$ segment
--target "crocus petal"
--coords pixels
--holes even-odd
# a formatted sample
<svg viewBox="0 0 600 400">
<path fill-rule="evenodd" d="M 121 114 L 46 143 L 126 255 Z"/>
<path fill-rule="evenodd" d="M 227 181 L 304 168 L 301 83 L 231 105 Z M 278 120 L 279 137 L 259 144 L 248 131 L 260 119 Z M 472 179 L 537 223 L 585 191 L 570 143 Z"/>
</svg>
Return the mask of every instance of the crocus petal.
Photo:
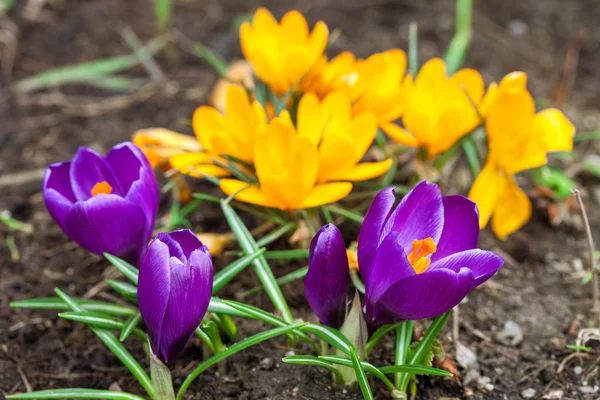
<svg viewBox="0 0 600 400">
<path fill-rule="evenodd" d="M 220 188 L 225 194 L 229 196 L 235 193 L 237 193 L 235 197 L 237 200 L 262 206 L 275 208 L 279 208 L 279 203 L 275 203 L 274 200 L 266 196 L 260 191 L 258 187 L 242 181 L 233 179 L 220 179 Z"/>
<path fill-rule="evenodd" d="M 113 194 L 106 195 L 102 194 L 93 197 L 86 201 L 77 202 L 66 216 L 65 223 L 69 237 L 87 250 L 100 255 L 105 252 L 137 262 L 147 245 L 146 236 L 146 218 L 140 206 Z"/>
<path fill-rule="evenodd" d="M 311 208 L 336 202 L 346 197 L 352 191 L 352 184 L 349 182 L 335 182 L 333 183 L 329 183 L 317 185 L 301 200 L 297 206 L 298 209 Z"/>
<path fill-rule="evenodd" d="M 538 113 L 534 118 L 534 132 L 531 134 L 541 135 L 547 152 L 565 151 L 570 152 L 573 148 L 573 136 L 575 133 L 575 127 L 566 117 L 562 112 L 556 109 L 547 109 Z"/>
<path fill-rule="evenodd" d="M 478 249 L 471 249 L 450 255 L 432 263 L 426 272 L 442 269 L 448 269 L 458 273 L 463 268 L 468 268 L 473 273 L 474 279 L 474 287 L 478 286 L 493 276 L 503 264 L 504 260 L 491 251 L 486 251 Z"/>
<path fill-rule="evenodd" d="M 392 231 L 384 239 L 378 248 L 372 263 L 365 268 L 364 266 L 359 264 L 362 279 L 365 284 L 365 296 L 368 303 L 367 308 L 378 301 L 381 296 L 393 285 L 399 281 L 408 277 L 415 275 L 415 271 L 409 262 L 405 251 L 400 244 L 401 238 L 400 232 L 396 231 Z"/>
<path fill-rule="evenodd" d="M 358 238 L 358 249 L 357 249 L 359 265 L 362 270 L 369 267 L 374 257 L 379 244 L 379 240 L 383 227 L 391 212 L 396 199 L 394 188 L 389 187 L 380 191 L 373 200 L 365 216 Z"/>
<path fill-rule="evenodd" d="M 479 213 L 479 224 L 481 229 L 485 228 L 497 205 L 499 197 L 503 190 L 506 181 L 504 175 L 498 169 L 493 161 L 489 160 L 486 164 L 475 180 L 470 190 L 468 197 L 477 204 Z"/>
<path fill-rule="evenodd" d="M 46 170 L 43 181 L 43 193 L 46 206 L 50 214 L 61 228 L 66 231 L 65 219 L 68 212 L 76 201 L 76 199 L 71 188 L 69 174 L 71 162 L 60 162 L 62 163 L 51 164 Z"/>
<path fill-rule="evenodd" d="M 331 180 L 360 181 L 369 180 L 380 176 L 386 173 L 390 168 L 392 164 L 392 159 L 388 159 L 380 162 L 372 162 L 360 163 L 344 173 L 340 173 L 339 175 L 333 175 L 328 178 Z"/>
<path fill-rule="evenodd" d="M 158 209 L 160 197 L 159 189 L 156 177 L 153 170 L 145 156 L 138 147 L 129 142 L 125 142 L 114 147 L 107 155 L 106 160 L 112 167 L 126 193 L 125 198 L 141 207 L 146 217 L 146 233 L 145 237 L 147 242 L 151 237 L 154 229 L 156 216 Z"/>
<path fill-rule="evenodd" d="M 195 234 L 194 234 L 188 229 L 183 229 L 165 233 L 159 233 L 156 237 L 168 246 L 171 257 L 176 257 L 184 263 L 186 264 L 192 252 L 198 249 L 202 249 L 204 251 L 208 251 L 205 247 Z"/>
<path fill-rule="evenodd" d="M 188 151 L 202 151 L 203 149 L 197 139 L 191 136 L 179 133 L 163 128 L 150 128 L 136 131 L 132 138 L 133 143 L 141 149 L 153 167 L 157 166 L 166 162 L 171 155 L 177 154 Z"/>
<path fill-rule="evenodd" d="M 215 165 L 213 160 L 221 160 L 215 155 L 204 152 L 191 152 L 178 154 L 169 157 L 169 162 L 172 167 L 187 175 L 199 178 L 203 178 L 205 175 L 217 177 L 228 176 L 229 172 L 225 169 Z M 222 161 L 226 163 L 223 159 Z"/>
<path fill-rule="evenodd" d="M 500 195 L 492 217 L 492 228 L 497 237 L 503 240 L 509 235 L 521 228 L 531 217 L 532 208 L 530 200 L 527 196 L 518 186 L 512 177 L 506 177 L 506 183 L 503 190 Z"/>
<path fill-rule="evenodd" d="M 171 283 L 171 275 L 169 265 L 169 247 L 159 239 L 155 239 L 148 247 L 141 262 L 138 281 L 138 305 L 145 324 L 152 341 L 152 348 L 155 354 L 159 355 L 163 322 L 169 299 Z"/>
<path fill-rule="evenodd" d="M 395 124 L 390 122 L 381 124 L 381 128 L 390 138 L 396 142 L 404 145 L 410 147 L 415 147 L 419 145 L 419 141 L 407 131 L 401 127 Z"/>
<path fill-rule="evenodd" d="M 92 195 L 91 190 L 97 183 L 105 181 L 112 187 L 112 193 L 120 196 L 124 196 L 125 192 L 122 187 L 112 168 L 102 156 L 93 150 L 86 148 L 79 148 L 72 161 L 70 171 L 71 187 L 76 198 L 81 201 L 89 199 Z"/>
<path fill-rule="evenodd" d="M 345 245 L 340 231 L 331 223 L 321 228 L 311 242 L 309 258 L 309 268 L 305 280 L 305 293 L 310 306 L 323 324 L 337 328 L 342 325 L 345 315 L 345 311 L 350 285 L 349 268 Z"/>
<path fill-rule="evenodd" d="M 448 269 L 439 269 L 412 276 L 402 280 L 391 287 L 379 300 L 378 305 L 384 308 L 395 317 L 396 321 L 409 320 L 416 320 L 438 316 L 450 310 L 461 302 L 464 297 L 474 288 L 474 276 L 470 269 L 464 267 L 457 273 Z"/>
<path fill-rule="evenodd" d="M 213 281 L 213 268 L 210 256 L 203 248 L 191 252 L 187 265 L 181 264 L 177 266 L 170 271 L 171 282 L 170 295 L 163 322 L 161 338 L 161 353 L 165 361 L 171 360 L 182 352 L 206 313 L 210 299 Z"/>
<path fill-rule="evenodd" d="M 432 238 L 435 243 L 438 243 L 441 235 L 444 223 L 444 214 L 441 191 L 437 185 L 428 183 L 425 180 L 414 187 L 402 200 L 384 226 L 380 238 L 381 241 L 392 230 L 398 230 L 400 234 L 399 238 L 401 247 L 405 249 L 410 249 L 414 240 L 421 240 L 427 238 Z"/>
<path fill-rule="evenodd" d="M 479 231 L 479 216 L 476 203 L 470 200 L 465 197 L 456 195 L 456 196 L 443 196 L 444 218 L 444 226 L 440 240 L 437 246 L 437 250 L 431 257 L 432 263 L 449 255 L 463 251 L 476 248 L 478 243 Z"/>
</svg>

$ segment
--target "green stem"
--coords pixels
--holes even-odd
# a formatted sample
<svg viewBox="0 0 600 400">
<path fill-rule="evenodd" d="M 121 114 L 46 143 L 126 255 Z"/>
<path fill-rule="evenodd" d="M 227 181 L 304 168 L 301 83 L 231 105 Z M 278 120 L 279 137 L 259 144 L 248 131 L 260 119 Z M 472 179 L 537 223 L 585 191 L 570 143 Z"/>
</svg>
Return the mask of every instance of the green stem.
<svg viewBox="0 0 600 400">
<path fill-rule="evenodd" d="M 396 329 L 396 346 L 395 365 L 405 365 L 408 358 L 410 346 L 412 340 L 414 323 L 410 319 L 409 321 L 405 321 L 399 324 Z M 395 387 L 399 389 L 402 383 L 403 376 L 407 374 L 399 373 L 394 373 Z"/>
</svg>

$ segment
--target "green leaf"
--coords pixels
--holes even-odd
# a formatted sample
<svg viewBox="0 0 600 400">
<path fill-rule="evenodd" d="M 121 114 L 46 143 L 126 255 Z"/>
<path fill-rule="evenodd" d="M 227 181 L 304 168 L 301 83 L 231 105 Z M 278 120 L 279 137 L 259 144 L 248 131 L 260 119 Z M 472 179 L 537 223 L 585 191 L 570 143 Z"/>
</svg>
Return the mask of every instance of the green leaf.
<svg viewBox="0 0 600 400">
<path fill-rule="evenodd" d="M 228 338 L 231 341 L 235 340 L 237 333 L 237 327 L 229 315 L 225 314 L 211 314 L 213 321 L 218 325 L 220 329 Z"/>
<path fill-rule="evenodd" d="M 234 344 L 229 348 L 213 356 L 198 366 L 187 376 L 180 389 L 177 395 L 177 400 L 181 400 L 192 382 L 203 372 L 211 366 L 232 355 L 247 348 L 274 337 L 302 328 L 305 324 L 298 324 L 277 328 L 259 333 Z"/>
<path fill-rule="evenodd" d="M 266 259 L 295 260 L 296 259 L 308 259 L 309 255 L 309 249 L 291 249 L 287 250 L 267 251 L 264 255 Z"/>
<path fill-rule="evenodd" d="M 144 370 L 130 353 L 125 348 L 122 344 L 110 331 L 88 325 L 98 337 L 129 370 L 136 378 L 152 399 L 158 400 L 151 381 L 149 377 Z M 55 289 L 55 293 L 66 303 L 71 310 L 81 312 L 84 310 L 65 293 L 59 289 Z"/>
<path fill-rule="evenodd" d="M 203 331 L 199 326 L 195 331 L 196 336 L 197 336 L 207 345 L 209 349 L 213 354 L 217 353 L 216 349 L 211 339 L 207 333 Z"/>
<path fill-rule="evenodd" d="M 396 323 L 398 324 L 386 325 L 382 326 L 375 331 L 371 336 L 368 341 L 365 347 L 365 352 L 368 356 L 375 346 L 385 334 L 392 330 L 396 328 L 400 323 Z"/>
<path fill-rule="evenodd" d="M 436 368 L 417 365 L 405 364 L 407 365 L 396 365 L 383 367 L 379 368 L 379 371 L 385 374 L 389 374 L 402 373 L 416 375 L 427 375 L 449 377 L 454 376 L 450 372 Z"/>
<path fill-rule="evenodd" d="M 362 224 L 364 218 L 365 217 L 360 214 L 343 208 L 338 206 L 332 205 L 326 205 L 328 206 L 323 206 L 325 207 L 332 213 L 342 216 L 352 221 Z"/>
<path fill-rule="evenodd" d="M 460 143 L 466 156 L 468 163 L 470 167 L 473 178 L 476 178 L 479 174 L 481 170 L 481 165 L 479 152 L 473 138 L 469 136 L 465 136 Z"/>
<path fill-rule="evenodd" d="M 139 271 L 137 268 L 118 257 L 112 255 L 108 253 L 104 253 L 104 257 L 124 275 L 128 279 L 137 286 L 138 280 Z"/>
<path fill-rule="evenodd" d="M 284 320 L 293 324 L 293 318 L 286 301 L 264 256 L 259 256 L 253 263 L 255 271 L 264 288 L 277 310 L 282 313 Z M 251 254 L 258 251 L 258 247 L 254 239 L 248 230 L 230 204 L 221 200 L 221 206 L 226 219 L 229 225 L 237 239 L 242 250 L 247 254 Z"/>
<path fill-rule="evenodd" d="M 418 54 L 418 27 L 416 22 L 412 22 L 409 26 L 408 54 L 408 60 L 409 72 L 412 77 L 416 77 L 419 69 Z"/>
<path fill-rule="evenodd" d="M 198 56 L 204 60 L 210 66 L 224 79 L 228 79 L 227 74 L 228 65 L 222 58 L 217 55 L 208 47 L 200 43 L 195 43 L 193 47 Z"/>
<path fill-rule="evenodd" d="M 587 132 L 581 133 L 576 134 L 573 138 L 574 142 L 578 143 L 577 142 L 589 140 L 600 139 L 600 131 L 595 131 L 591 132 Z"/>
<path fill-rule="evenodd" d="M 210 304 L 209 302 L 208 312 L 220 314 L 224 314 L 241 317 L 245 317 L 246 314 L 226 304 L 219 298 L 215 297 L 211 297 Z"/>
<path fill-rule="evenodd" d="M 355 373 L 356 373 L 357 380 L 362 393 L 365 400 L 374 400 L 373 395 L 371 391 L 369 383 L 364 370 L 361 365 L 360 359 L 356 350 L 352 347 L 350 350 L 350 355 Z"/>
<path fill-rule="evenodd" d="M 223 345 L 217 324 L 213 321 L 207 321 L 200 326 L 200 328 L 203 332 L 207 334 L 211 341 L 215 350 L 215 354 L 221 352 L 223 348 Z"/>
<path fill-rule="evenodd" d="M 121 342 L 125 341 L 130 334 L 135 330 L 141 321 L 141 315 L 138 311 L 135 315 L 128 318 L 123 325 L 119 339 Z"/>
<path fill-rule="evenodd" d="M 4 396 L 8 399 L 23 400 L 59 399 L 100 399 L 123 400 L 144 400 L 144 398 L 130 393 L 106 390 L 75 388 L 71 388 L 67 389 L 57 389 L 37 391 L 27 393 L 13 394 Z"/>
<path fill-rule="evenodd" d="M 279 327 L 290 326 L 289 323 L 267 312 L 255 307 L 245 304 L 229 300 L 222 300 L 225 304 L 243 313 L 243 316 L 249 318 L 261 321 L 273 326 Z M 291 332 L 307 343 L 311 344 L 315 349 L 319 353 L 319 349 L 315 342 L 303 332 L 298 330 Z"/>
<path fill-rule="evenodd" d="M 151 350 L 149 353 L 152 382 L 157 395 L 157 399 L 162 400 L 175 400 L 175 396 L 174 392 L 172 379 L 170 371 L 154 354 Z"/>
<path fill-rule="evenodd" d="M 310 355 L 297 355 L 295 356 L 291 356 L 285 357 L 281 360 L 285 363 L 297 365 L 304 365 L 321 367 L 326 369 L 334 373 L 336 382 L 342 382 L 343 378 L 338 369 L 334 366 L 329 363 L 322 360 L 314 356 Z M 352 365 L 350 361 L 350 366 Z"/>
<path fill-rule="evenodd" d="M 593 349 L 591 347 L 578 345 L 566 345 L 567 348 L 573 350 L 587 352 L 587 353 L 592 352 Z"/>
<path fill-rule="evenodd" d="M 345 337 L 338 331 L 330 327 L 322 325 L 313 324 L 309 324 L 300 329 L 303 331 L 309 332 L 315 335 L 330 345 L 346 354 L 350 354 L 350 349 L 353 347 L 349 340 Z"/>
<path fill-rule="evenodd" d="M 466 57 L 466 54 L 470 45 L 472 37 L 472 0 L 456 0 L 456 21 L 455 34 L 453 37 L 449 46 L 445 57 L 446 69 L 448 76 L 453 75 L 462 65 Z"/>
<path fill-rule="evenodd" d="M 111 279 L 105 279 L 106 283 L 116 292 L 123 296 L 124 298 L 133 303 L 137 304 L 137 287 L 125 282 L 120 281 Z"/>
<path fill-rule="evenodd" d="M 395 365 L 400 366 L 405 365 L 410 356 L 410 346 L 412 341 L 414 325 L 414 321 L 408 320 L 400 323 L 396 329 L 396 344 Z M 396 387 L 400 387 L 403 376 L 399 373 L 395 373 L 395 383 Z"/>
<path fill-rule="evenodd" d="M 258 247 L 265 247 L 290 232 L 292 232 L 297 228 L 297 224 L 295 222 L 291 221 L 261 238 L 256 243 Z"/>
<path fill-rule="evenodd" d="M 95 300 L 79 299 L 72 299 L 83 311 L 94 311 L 112 315 L 128 316 L 133 316 L 137 311 L 136 309 L 128 306 L 123 306 Z M 47 310 L 52 310 L 61 311 L 70 309 L 63 301 L 57 298 L 36 298 L 32 299 L 17 301 L 10 303 L 10 307 L 15 308 L 21 308 Z"/>
<path fill-rule="evenodd" d="M 214 275 L 213 288 L 212 293 L 215 294 L 219 291 L 225 286 L 242 271 L 251 263 L 253 262 L 265 252 L 265 248 L 263 248 L 242 257 L 232 263 L 218 272 Z"/>
<path fill-rule="evenodd" d="M 171 14 L 171 0 L 155 0 L 155 11 L 157 22 L 158 31 L 163 32 L 168 28 L 170 20 Z"/>
<path fill-rule="evenodd" d="M 14 84 L 13 89 L 18 92 L 25 93 L 45 88 L 59 86 L 66 83 L 85 82 L 108 76 L 124 70 L 131 68 L 141 63 L 136 52 L 131 54 L 84 63 L 75 66 L 59 67 L 19 81 Z M 167 42 L 165 38 L 159 37 L 149 42 L 143 49 L 153 54 L 163 48 Z"/>
<path fill-rule="evenodd" d="M 303 279 L 306 275 L 308 271 L 308 266 L 306 266 L 296 270 L 277 279 L 277 284 L 280 286 L 287 284 L 299 279 Z M 260 286 L 251 289 L 241 294 L 242 297 L 246 297 L 250 295 L 264 290 L 262 286 Z"/>
<path fill-rule="evenodd" d="M 375 366 L 365 361 L 360 361 L 361 368 L 367 373 L 381 380 L 390 390 L 394 390 L 395 388 L 391 381 Z M 351 359 L 346 358 L 338 356 L 330 355 L 319 356 L 319 359 L 333 363 L 353 368 L 354 365 Z"/>
</svg>

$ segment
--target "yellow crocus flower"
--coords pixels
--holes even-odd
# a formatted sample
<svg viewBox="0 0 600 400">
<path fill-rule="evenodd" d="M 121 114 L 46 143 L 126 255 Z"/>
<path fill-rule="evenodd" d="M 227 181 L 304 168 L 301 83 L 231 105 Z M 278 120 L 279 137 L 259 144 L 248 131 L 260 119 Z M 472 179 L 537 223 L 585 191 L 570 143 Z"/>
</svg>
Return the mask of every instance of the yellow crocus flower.
<svg viewBox="0 0 600 400">
<path fill-rule="evenodd" d="M 302 79 L 318 61 L 325 49 L 328 39 L 328 29 L 324 22 L 319 21 L 310 33 L 307 22 L 303 15 L 297 11 L 291 11 L 284 15 L 279 24 L 269 11 L 264 8 L 259 8 L 255 13 L 251 24 L 247 22 L 243 23 L 240 29 L 240 40 L 242 51 L 245 57 L 253 65 L 256 76 L 268 85 L 275 94 L 280 95 L 285 93 Z"/>
<path fill-rule="evenodd" d="M 251 101 L 243 88 L 236 85 L 230 85 L 227 90 L 225 111 L 224 115 L 211 106 L 201 106 L 194 112 L 192 124 L 199 143 L 204 147 L 205 151 L 201 152 L 190 152 L 174 155 L 169 158 L 170 165 L 186 174 L 197 177 L 205 175 L 218 176 L 225 176 L 229 173 L 224 169 L 214 165 L 213 161 L 217 160 L 226 164 L 226 160 L 222 159 L 220 155 L 227 155 L 252 164 L 254 152 L 253 148 L 257 130 L 266 124 L 266 113 L 259 103 Z"/>
<path fill-rule="evenodd" d="M 364 112 L 355 116 L 352 112 L 352 105 L 347 95 L 343 92 L 332 92 L 321 101 L 311 92 L 303 96 L 298 104 L 297 121 L 297 134 L 307 138 L 319 149 L 319 165 L 318 182 L 322 183 L 330 181 L 361 181 L 379 177 L 389 170 L 393 160 L 389 159 L 379 162 L 370 162 L 360 163 L 373 141 L 377 131 L 377 120 L 372 112 Z"/>
<path fill-rule="evenodd" d="M 319 164 L 319 150 L 307 137 L 297 134 L 287 115 L 273 120 L 257 138 L 254 149 L 254 157 L 256 173 L 259 185 L 249 183 L 233 179 L 221 179 L 220 184 L 221 189 L 228 195 L 236 194 L 237 200 L 255 204 L 262 206 L 287 210 L 301 209 L 315 207 L 337 201 L 348 195 L 352 188 L 352 184 L 348 182 L 339 182 L 318 184 Z"/>
<path fill-rule="evenodd" d="M 169 157 L 185 152 L 199 152 L 204 149 L 199 142 L 193 137 L 162 128 L 150 128 L 137 131 L 132 138 L 133 143 L 141 149 L 146 156 L 153 167 L 167 164 Z"/>
<path fill-rule="evenodd" d="M 524 170 L 541 166 L 547 163 L 547 153 L 558 151 L 571 151 L 573 146 L 573 137 L 575 129 L 572 123 L 558 109 L 547 109 L 536 113 L 534 101 L 526 87 L 527 77 L 524 72 L 512 72 L 503 78 L 498 87 L 493 89 L 489 105 L 485 125 L 488 138 L 489 152 L 486 164 L 471 188 L 469 197 L 478 204 L 480 216 L 480 227 L 484 229 L 491 217 L 493 232 L 502 240 L 523 226 L 531 217 L 531 203 L 527 196 L 518 186 L 513 175 Z"/>
<path fill-rule="evenodd" d="M 482 77 L 475 69 L 462 69 L 448 78 L 444 61 L 438 58 L 433 58 L 424 64 L 414 80 L 409 74 L 404 81 L 404 108 L 402 118 L 404 129 L 392 124 L 383 125 L 382 129 L 395 141 L 408 146 L 425 148 L 431 157 L 447 150 L 462 137 L 482 123 L 482 119 L 478 107 L 483 103 L 485 87 Z"/>
</svg>

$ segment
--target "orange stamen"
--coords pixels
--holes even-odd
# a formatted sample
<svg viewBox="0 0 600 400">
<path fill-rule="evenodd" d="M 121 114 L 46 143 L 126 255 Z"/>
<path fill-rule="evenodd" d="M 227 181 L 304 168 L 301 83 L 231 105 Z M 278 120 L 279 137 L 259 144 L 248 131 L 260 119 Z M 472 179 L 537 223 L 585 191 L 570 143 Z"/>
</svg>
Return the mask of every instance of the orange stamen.
<svg viewBox="0 0 600 400">
<path fill-rule="evenodd" d="M 95 184 L 91 191 L 91 196 L 95 196 L 99 194 L 111 194 L 113 189 L 111 185 L 107 182 L 106 181 L 102 181 Z"/>
<path fill-rule="evenodd" d="M 436 245 L 432 238 L 428 238 L 421 240 L 414 240 L 412 244 L 412 250 L 407 257 L 409 262 L 417 274 L 424 273 L 431 263 L 429 256 L 435 253 L 437 249 Z"/>
<path fill-rule="evenodd" d="M 348 258 L 349 269 L 358 271 L 359 269 L 358 259 L 357 256 L 357 252 L 351 249 L 346 249 L 347 258 Z"/>
</svg>

